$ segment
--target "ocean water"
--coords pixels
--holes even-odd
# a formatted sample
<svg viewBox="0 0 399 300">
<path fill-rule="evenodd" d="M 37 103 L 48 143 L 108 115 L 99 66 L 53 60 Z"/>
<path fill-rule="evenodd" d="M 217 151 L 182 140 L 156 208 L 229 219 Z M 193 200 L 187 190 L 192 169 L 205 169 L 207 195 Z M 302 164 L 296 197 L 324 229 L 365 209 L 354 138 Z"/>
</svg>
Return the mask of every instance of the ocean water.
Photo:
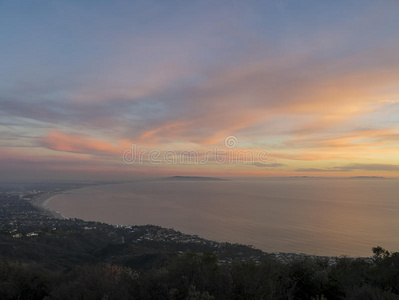
<svg viewBox="0 0 399 300">
<path fill-rule="evenodd" d="M 370 256 L 372 247 L 378 245 L 393 251 L 399 251 L 399 180 L 353 179 L 324 179 L 292 178 L 280 179 L 234 179 L 226 181 L 148 180 L 124 184 L 94 186 L 68 192 L 53 197 L 49 204 L 49 208 L 61 212 L 64 216 L 124 225 L 137 225 L 152 224 L 175 229 L 190 234 L 195 234 L 208 239 L 251 245 L 269 252 L 291 252 L 324 255 Z"/>
</svg>

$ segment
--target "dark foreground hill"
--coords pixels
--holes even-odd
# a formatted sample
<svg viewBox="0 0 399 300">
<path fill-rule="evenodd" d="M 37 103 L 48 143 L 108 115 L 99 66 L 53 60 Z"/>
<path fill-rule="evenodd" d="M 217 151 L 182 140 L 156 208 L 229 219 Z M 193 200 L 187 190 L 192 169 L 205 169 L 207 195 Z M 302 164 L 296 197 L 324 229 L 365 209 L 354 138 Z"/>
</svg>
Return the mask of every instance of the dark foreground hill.
<svg viewBox="0 0 399 300">
<path fill-rule="evenodd" d="M 378 247 L 374 249 L 374 257 L 370 259 L 331 258 L 296 255 L 275 256 L 247 246 L 209 241 L 202 238 L 155 226 L 114 226 L 102 223 L 77 220 L 56 219 L 15 195 L 0 194 L 0 299 L 399 299 L 399 253 L 390 253 Z"/>
</svg>

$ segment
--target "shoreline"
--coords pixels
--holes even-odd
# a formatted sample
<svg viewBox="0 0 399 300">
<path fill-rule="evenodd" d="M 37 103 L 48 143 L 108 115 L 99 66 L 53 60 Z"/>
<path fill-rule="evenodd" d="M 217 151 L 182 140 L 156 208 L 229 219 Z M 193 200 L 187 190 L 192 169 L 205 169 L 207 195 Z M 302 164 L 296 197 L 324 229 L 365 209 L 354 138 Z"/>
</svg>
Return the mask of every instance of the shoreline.
<svg viewBox="0 0 399 300">
<path fill-rule="evenodd" d="M 64 193 L 70 190 L 61 190 L 63 191 L 51 192 L 47 192 L 40 195 L 32 200 L 32 204 L 40 209 L 44 210 L 51 214 L 54 218 L 61 219 L 70 219 L 63 215 L 58 211 L 53 210 L 49 208 L 49 204 L 53 197 Z"/>
<path fill-rule="evenodd" d="M 101 185 L 123 184 L 118 182 L 119 183 L 115 183 L 93 184 L 89 184 L 85 186 L 69 188 L 58 190 L 60 191 L 45 192 L 33 198 L 31 203 L 36 207 L 45 211 L 46 211 L 51 214 L 54 218 L 61 219 L 71 219 L 69 218 L 64 216 L 61 212 L 54 210 L 50 209 L 49 204 L 50 202 L 55 196 L 72 192 L 78 190 L 90 187 Z"/>
</svg>

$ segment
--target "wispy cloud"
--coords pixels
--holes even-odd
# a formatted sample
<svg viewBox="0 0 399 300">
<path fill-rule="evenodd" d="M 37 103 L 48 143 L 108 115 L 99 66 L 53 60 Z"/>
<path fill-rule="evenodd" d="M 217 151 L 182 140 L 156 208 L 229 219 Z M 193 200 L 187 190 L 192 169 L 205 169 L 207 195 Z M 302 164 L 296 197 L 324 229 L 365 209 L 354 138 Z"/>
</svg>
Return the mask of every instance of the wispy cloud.
<svg viewBox="0 0 399 300">
<path fill-rule="evenodd" d="M 387 164 L 348 164 L 348 165 L 332 167 L 332 168 L 323 169 L 315 168 L 304 168 L 296 169 L 297 172 L 347 172 L 355 170 L 374 171 L 399 171 L 399 165 Z"/>
<path fill-rule="evenodd" d="M 279 163 L 262 163 L 256 162 L 252 164 L 257 167 L 264 167 L 268 168 L 268 167 L 272 168 L 276 168 L 285 166 L 285 164 Z"/>
<path fill-rule="evenodd" d="M 347 171 L 358 170 L 377 171 L 399 171 L 399 165 L 383 164 L 351 164 L 347 165 L 338 167 L 334 167 L 334 169 L 336 169 L 340 171 Z"/>
<path fill-rule="evenodd" d="M 121 155 L 123 148 L 121 147 L 119 148 L 112 144 L 103 140 L 93 138 L 83 134 L 66 134 L 61 132 L 55 131 L 50 131 L 41 141 L 43 146 L 49 149 L 58 151 L 78 153 L 85 154 L 108 155 Z"/>
</svg>

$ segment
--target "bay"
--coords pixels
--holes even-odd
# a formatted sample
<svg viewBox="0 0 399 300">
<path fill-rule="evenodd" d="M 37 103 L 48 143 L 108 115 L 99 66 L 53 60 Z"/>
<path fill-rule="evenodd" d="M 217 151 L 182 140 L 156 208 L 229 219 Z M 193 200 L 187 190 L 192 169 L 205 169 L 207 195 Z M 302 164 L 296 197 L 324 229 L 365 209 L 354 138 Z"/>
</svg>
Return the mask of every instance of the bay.
<svg viewBox="0 0 399 300">
<path fill-rule="evenodd" d="M 208 239 L 251 245 L 268 252 L 290 252 L 323 255 L 371 256 L 371 247 L 379 245 L 393 251 L 399 251 L 399 181 L 394 179 L 323 179 L 301 178 L 257 178 L 219 181 L 183 180 L 144 180 L 130 183 L 94 186 L 67 192 L 53 197 L 49 204 L 50 209 L 59 211 L 65 216 L 122 225 L 142 225 L 151 224 L 171 228 L 190 234 L 195 234 Z"/>
</svg>

